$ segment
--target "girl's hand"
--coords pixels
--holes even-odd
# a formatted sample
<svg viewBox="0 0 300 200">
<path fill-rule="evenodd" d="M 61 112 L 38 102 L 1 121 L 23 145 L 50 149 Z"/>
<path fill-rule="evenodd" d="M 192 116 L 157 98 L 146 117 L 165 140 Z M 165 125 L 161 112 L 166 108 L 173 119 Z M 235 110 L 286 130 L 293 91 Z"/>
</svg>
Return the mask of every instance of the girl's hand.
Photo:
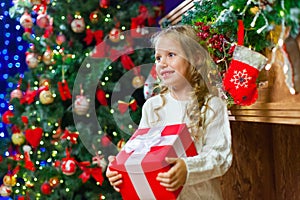
<svg viewBox="0 0 300 200">
<path fill-rule="evenodd" d="M 110 183 L 117 192 L 120 192 L 120 189 L 118 187 L 122 182 L 122 175 L 120 174 L 116 171 L 111 171 L 108 166 L 106 172 L 106 175 Z M 108 157 L 109 163 L 110 164 L 115 158 L 115 156 L 110 156 Z"/>
<path fill-rule="evenodd" d="M 170 170 L 166 172 L 158 173 L 157 179 L 163 187 L 164 186 L 169 191 L 173 191 L 177 190 L 180 186 L 184 185 L 185 182 L 187 177 L 187 168 L 185 163 L 182 159 L 178 158 L 166 158 L 166 161 L 171 164 L 173 165 Z"/>
</svg>

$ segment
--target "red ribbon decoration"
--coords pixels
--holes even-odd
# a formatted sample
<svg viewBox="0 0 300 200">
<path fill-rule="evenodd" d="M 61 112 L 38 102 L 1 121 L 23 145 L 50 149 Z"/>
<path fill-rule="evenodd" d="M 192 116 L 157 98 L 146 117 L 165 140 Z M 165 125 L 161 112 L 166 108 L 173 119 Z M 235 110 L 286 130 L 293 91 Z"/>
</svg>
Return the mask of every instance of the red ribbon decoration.
<svg viewBox="0 0 300 200">
<path fill-rule="evenodd" d="M 24 167 L 29 170 L 34 171 L 35 171 L 35 167 L 33 163 L 30 158 L 29 153 L 30 152 L 24 152 L 24 156 L 25 166 Z"/>
<path fill-rule="evenodd" d="M 67 81 L 63 80 L 62 82 L 58 82 L 58 89 L 62 100 L 65 101 L 72 98 L 69 87 L 68 88 L 68 84 Z"/>
<path fill-rule="evenodd" d="M 127 111 L 128 107 L 130 107 L 132 111 L 136 111 L 137 109 L 137 101 L 135 99 L 131 100 L 129 103 L 119 100 L 118 103 L 118 108 L 121 114 L 123 114 Z"/>
<path fill-rule="evenodd" d="M 120 59 L 123 66 L 126 70 L 129 70 L 135 67 L 135 65 L 132 60 L 129 56 L 125 54 L 126 55 L 122 55 Z"/>
<path fill-rule="evenodd" d="M 104 34 L 102 30 L 100 30 L 92 31 L 91 29 L 87 29 L 86 32 L 86 38 L 85 36 L 84 40 L 88 46 L 89 45 L 90 45 L 94 39 L 96 40 L 96 44 L 98 44 L 102 42 L 103 40 L 103 38 Z"/>
<path fill-rule="evenodd" d="M 79 174 L 79 178 L 81 178 L 83 183 L 87 182 L 90 177 L 92 176 L 101 186 L 104 180 L 102 173 L 102 169 L 99 167 L 93 168 L 89 168 L 90 164 L 90 162 L 86 161 L 87 162 L 82 162 L 78 164 L 80 168 L 83 172 L 80 176 Z"/>
<path fill-rule="evenodd" d="M 30 104 L 34 102 L 34 99 L 37 93 L 37 91 L 33 90 L 33 91 L 28 88 L 25 93 L 23 97 L 20 99 L 20 103 L 23 104 L 25 103 Z"/>
<path fill-rule="evenodd" d="M 105 90 L 99 89 L 97 89 L 96 93 L 96 97 L 100 104 L 104 106 L 108 106 L 108 105 L 105 95 L 106 95 L 104 91 Z"/>
<path fill-rule="evenodd" d="M 244 43 L 244 27 L 243 20 L 238 20 L 238 26 L 237 37 L 238 35 L 237 41 L 238 45 L 243 45 Z"/>
<path fill-rule="evenodd" d="M 75 144 L 77 143 L 77 139 L 79 135 L 79 134 L 75 132 L 71 132 L 67 129 L 65 129 L 64 133 L 61 137 L 61 139 L 69 139 L 71 143 Z"/>
</svg>

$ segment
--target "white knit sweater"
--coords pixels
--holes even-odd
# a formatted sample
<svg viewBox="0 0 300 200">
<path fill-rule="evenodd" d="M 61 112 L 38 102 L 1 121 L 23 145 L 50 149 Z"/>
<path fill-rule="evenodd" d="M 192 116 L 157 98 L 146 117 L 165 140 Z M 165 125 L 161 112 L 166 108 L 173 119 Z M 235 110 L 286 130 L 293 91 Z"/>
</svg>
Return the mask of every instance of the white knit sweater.
<svg viewBox="0 0 300 200">
<path fill-rule="evenodd" d="M 219 97 L 212 97 L 207 103 L 211 109 L 207 109 L 204 119 L 204 127 L 203 131 L 205 136 L 203 141 L 200 140 L 195 142 L 198 153 L 198 155 L 193 157 L 183 158 L 187 166 L 188 174 L 186 182 L 178 198 L 180 200 L 217 200 L 222 199 L 222 196 L 218 177 L 222 176 L 229 168 L 232 162 L 231 141 L 231 135 L 226 104 Z M 167 125 L 184 123 L 189 124 L 189 120 L 186 116 L 186 111 L 189 101 L 181 101 L 174 99 L 169 93 L 165 94 L 166 103 L 164 107 L 158 111 L 160 118 L 159 122 L 153 109 L 163 104 L 160 95 L 149 98 L 145 103 L 143 107 L 142 116 L 139 128 L 147 128 L 157 126 L 165 126 Z"/>
</svg>

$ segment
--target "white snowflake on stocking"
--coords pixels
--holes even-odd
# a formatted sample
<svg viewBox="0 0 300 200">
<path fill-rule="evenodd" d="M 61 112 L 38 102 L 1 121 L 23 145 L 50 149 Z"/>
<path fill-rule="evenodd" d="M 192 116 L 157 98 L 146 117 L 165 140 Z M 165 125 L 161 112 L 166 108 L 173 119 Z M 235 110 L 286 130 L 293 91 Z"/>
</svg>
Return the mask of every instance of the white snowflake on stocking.
<svg viewBox="0 0 300 200">
<path fill-rule="evenodd" d="M 231 81 L 235 86 L 236 90 L 237 89 L 241 87 L 247 88 L 248 86 L 248 81 L 251 80 L 252 77 L 248 76 L 247 70 L 245 68 L 243 71 L 239 71 L 235 70 L 234 73 L 234 74 L 233 78 L 230 79 L 230 83 Z"/>
</svg>

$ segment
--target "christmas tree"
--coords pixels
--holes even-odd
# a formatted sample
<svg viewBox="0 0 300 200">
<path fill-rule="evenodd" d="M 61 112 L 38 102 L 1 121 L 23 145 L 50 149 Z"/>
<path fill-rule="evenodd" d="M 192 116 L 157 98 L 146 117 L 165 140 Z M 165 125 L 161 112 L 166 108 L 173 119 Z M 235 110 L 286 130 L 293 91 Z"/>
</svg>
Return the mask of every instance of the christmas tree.
<svg viewBox="0 0 300 200">
<path fill-rule="evenodd" d="M 19 0 L 14 2 L 9 12 L 11 17 L 19 21 L 24 31 L 23 38 L 29 45 L 26 55 L 26 63 L 29 70 L 8 79 L 14 85 L 13 89 L 8 89 L 7 98 L 10 105 L 8 110 L 2 114 L 2 122 L 6 124 L 10 137 L 0 141 L 2 159 L 0 177 L 4 177 L 0 192 L 1 197 L 36 199 L 117 199 L 121 196 L 114 191 L 104 176 L 107 163 L 107 156 L 116 154 L 135 130 L 140 119 L 142 106 L 148 93 L 144 94 L 143 87 L 153 65 L 152 50 L 149 45 L 149 38 L 152 32 L 149 27 L 157 26 L 156 20 L 161 10 L 161 5 L 144 4 L 139 1 L 85 1 L 81 0 L 57 1 L 38 0 L 38 1 Z"/>
</svg>

